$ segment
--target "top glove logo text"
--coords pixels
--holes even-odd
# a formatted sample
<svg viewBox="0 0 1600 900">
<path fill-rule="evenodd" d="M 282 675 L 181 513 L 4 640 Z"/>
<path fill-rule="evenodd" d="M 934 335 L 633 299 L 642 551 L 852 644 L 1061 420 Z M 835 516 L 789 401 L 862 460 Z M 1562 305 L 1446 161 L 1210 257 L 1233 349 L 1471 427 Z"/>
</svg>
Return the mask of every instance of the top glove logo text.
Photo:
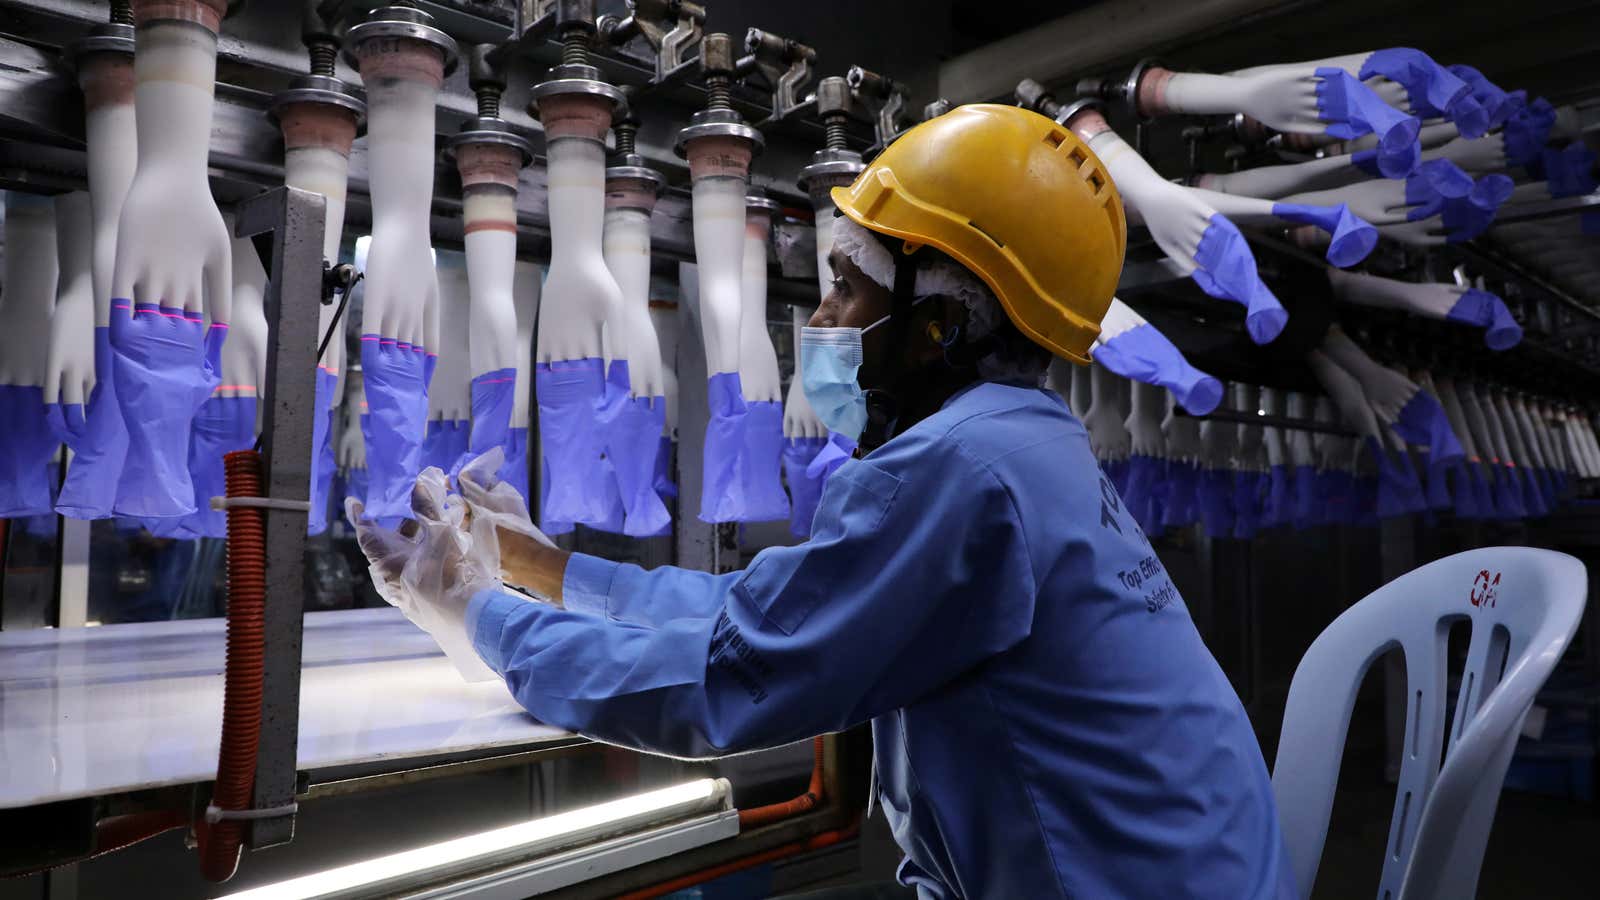
<svg viewBox="0 0 1600 900">
<path fill-rule="evenodd" d="M 1469 602 L 1475 607 L 1494 607 L 1497 600 L 1497 589 L 1502 575 L 1499 571 L 1492 574 L 1487 570 L 1480 570 L 1474 581 L 1469 594 Z"/>
</svg>

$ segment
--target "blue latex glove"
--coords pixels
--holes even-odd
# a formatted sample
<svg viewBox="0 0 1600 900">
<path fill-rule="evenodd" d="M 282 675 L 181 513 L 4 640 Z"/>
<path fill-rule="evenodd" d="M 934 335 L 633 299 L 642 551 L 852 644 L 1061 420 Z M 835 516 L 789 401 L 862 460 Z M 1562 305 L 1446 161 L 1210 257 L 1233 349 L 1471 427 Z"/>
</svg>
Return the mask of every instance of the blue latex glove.
<svg viewBox="0 0 1600 900">
<path fill-rule="evenodd" d="M 1435 159 L 1423 163 L 1405 179 L 1405 202 L 1412 208 L 1407 211 L 1407 221 L 1416 221 L 1444 213 L 1446 201 L 1467 199 L 1476 185 L 1472 177 L 1448 159 Z"/>
<path fill-rule="evenodd" d="M 202 537 L 223 538 L 227 533 L 226 511 L 210 509 L 210 498 L 227 495 L 223 454 L 251 448 L 254 444 L 258 401 L 255 397 L 213 397 L 202 404 L 193 421 L 187 464 L 192 478 L 196 511 L 190 515 L 174 519 L 156 520 L 165 526 L 161 531 L 151 530 L 158 535 L 189 539 Z"/>
<path fill-rule="evenodd" d="M 337 389 L 337 374 L 319 364 L 315 377 L 313 419 L 313 454 L 311 462 L 310 509 L 307 534 L 319 534 L 326 530 L 329 492 L 337 466 L 332 443 L 333 403 Z"/>
<path fill-rule="evenodd" d="M 610 481 L 603 458 L 605 436 L 595 423 L 606 391 L 602 359 L 588 359 L 536 364 L 535 383 L 541 443 L 546 467 L 541 528 L 548 534 L 559 533 L 560 523 L 596 524 L 605 522 L 613 516 L 612 498 L 606 492 Z"/>
<path fill-rule="evenodd" d="M 463 420 L 430 420 L 425 433 L 422 454 L 422 464 L 424 468 L 431 466 L 437 467 L 446 472 L 459 469 L 464 464 L 470 435 L 470 422 Z"/>
<path fill-rule="evenodd" d="M 51 425 L 74 452 L 66 477 L 56 501 L 56 509 L 60 514 L 77 519 L 110 518 L 113 514 L 117 484 L 126 453 L 128 439 L 116 393 L 109 327 L 96 327 L 94 332 L 96 381 L 80 425 L 70 413 L 70 408 L 57 407 L 62 421 Z"/>
<path fill-rule="evenodd" d="M 1293 472 L 1293 501 L 1291 519 L 1293 526 L 1296 530 L 1304 530 L 1320 523 L 1317 471 L 1312 465 L 1297 465 Z"/>
<path fill-rule="evenodd" d="M 1481 137 L 1489 128 L 1489 113 L 1474 96 L 1471 88 L 1465 81 L 1421 51 L 1410 48 L 1389 48 L 1374 52 L 1366 58 L 1358 75 L 1362 80 L 1379 75 L 1401 84 L 1405 89 L 1414 112 L 1423 118 L 1447 117 L 1456 124 L 1458 131 L 1467 138 Z"/>
<path fill-rule="evenodd" d="M 852 439 L 840 433 L 830 432 L 826 443 L 807 467 L 807 477 L 824 481 L 846 462 L 852 458 L 857 448 L 857 443 Z"/>
<path fill-rule="evenodd" d="M 1537 468 L 1528 468 L 1528 482 L 1539 499 L 1539 516 L 1546 516 L 1555 511 L 1555 488 L 1550 486 L 1550 472 Z"/>
<path fill-rule="evenodd" d="M 827 442 L 825 438 L 793 438 L 784 441 L 782 462 L 791 502 L 790 533 L 796 537 L 804 539 L 810 535 L 812 521 L 822 490 L 823 480 L 809 478 L 807 471 L 808 466 Z"/>
<path fill-rule="evenodd" d="M 708 523 L 738 521 L 746 505 L 738 473 L 739 457 L 743 447 L 747 406 L 743 398 L 740 379 L 737 372 L 713 374 L 708 380 L 708 399 L 710 415 L 705 434 L 701 507 L 699 518 Z"/>
<path fill-rule="evenodd" d="M 1428 448 L 1430 465 L 1439 465 L 1464 457 L 1464 451 L 1450 425 L 1448 418 L 1439 402 L 1425 391 L 1420 389 L 1401 409 L 1399 415 L 1391 427 L 1406 443 Z"/>
<path fill-rule="evenodd" d="M 1379 479 L 1374 476 L 1358 477 L 1354 484 L 1353 495 L 1355 502 L 1354 524 L 1361 527 L 1376 527 L 1380 522 L 1377 511 L 1379 491 Z"/>
<path fill-rule="evenodd" d="M 1512 520 L 1525 518 L 1528 514 L 1524 503 L 1520 480 L 1515 467 L 1502 463 L 1497 463 L 1493 468 L 1494 479 L 1492 493 L 1494 505 L 1502 519 Z"/>
<path fill-rule="evenodd" d="M 1342 469 L 1330 469 L 1318 473 L 1317 480 L 1318 497 L 1322 508 L 1320 524 L 1331 525 L 1352 525 L 1356 514 L 1356 503 L 1354 495 L 1354 479 L 1351 473 Z"/>
<path fill-rule="evenodd" d="M 1225 469 L 1207 469 L 1200 470 L 1196 494 L 1201 523 L 1207 534 L 1214 539 L 1232 537 L 1235 521 L 1235 513 L 1232 503 L 1232 472 Z"/>
<path fill-rule="evenodd" d="M 654 487 L 657 493 L 663 500 L 679 498 L 679 489 L 675 480 L 672 465 L 675 450 L 672 439 L 663 434 L 659 439 L 654 480 Z"/>
<path fill-rule="evenodd" d="M 1421 483 L 1409 455 L 1405 453 L 1387 451 L 1378 444 L 1375 438 L 1368 437 L 1366 441 L 1368 448 L 1376 457 L 1379 475 L 1378 514 L 1381 519 L 1425 511 L 1428 507 Z"/>
<path fill-rule="evenodd" d="M 42 390 L 39 386 L 0 385 L 0 518 L 17 518 L 51 515 L 53 511 L 51 491 L 53 481 L 46 477 L 48 468 L 61 442 L 47 425 Z"/>
<path fill-rule="evenodd" d="M 58 533 L 57 515 L 54 511 L 56 487 L 60 482 L 60 470 L 59 463 L 53 460 L 45 466 L 42 476 L 49 498 L 49 506 L 46 512 L 17 519 L 22 531 L 31 537 L 41 541 L 53 541 Z"/>
<path fill-rule="evenodd" d="M 1399 178 L 1415 168 L 1420 157 L 1420 121 L 1393 108 L 1354 76 L 1342 69 L 1324 66 L 1316 70 L 1319 119 L 1329 123 L 1324 133 L 1343 140 L 1351 140 L 1372 132 L 1379 137 L 1375 158 L 1379 171 L 1386 177 Z"/>
<path fill-rule="evenodd" d="M 655 489 L 654 483 L 665 416 L 665 398 L 630 397 L 630 369 L 626 360 L 613 360 L 608 373 L 608 404 L 598 423 L 606 438 L 606 455 L 614 472 L 624 516 L 621 533 L 636 537 L 648 537 L 659 533 L 670 524 L 670 515 Z"/>
<path fill-rule="evenodd" d="M 1440 463 L 1430 462 L 1424 471 L 1425 502 L 1429 510 L 1440 511 L 1451 509 L 1455 506 L 1450 490 L 1449 479 L 1451 467 L 1462 463 L 1461 458 Z"/>
<path fill-rule="evenodd" d="M 1486 476 L 1484 464 L 1475 458 L 1464 462 L 1467 488 L 1472 497 L 1471 506 L 1477 518 L 1490 519 L 1503 518 L 1496 505 L 1492 487 Z"/>
<path fill-rule="evenodd" d="M 1476 460 L 1461 460 L 1451 465 L 1452 473 L 1452 496 L 1455 503 L 1456 514 L 1461 518 L 1475 520 L 1488 518 L 1492 510 L 1487 507 L 1487 484 L 1482 480 Z"/>
<path fill-rule="evenodd" d="M 1544 173 L 1549 193 L 1552 198 L 1562 198 L 1595 192 L 1597 185 L 1595 174 L 1596 154 L 1580 141 L 1575 141 L 1561 150 L 1545 149 L 1542 154 Z"/>
<path fill-rule="evenodd" d="M 1169 463 L 1166 474 L 1167 480 L 1166 502 L 1161 523 L 1166 528 L 1185 528 L 1198 520 L 1198 469 L 1193 463 L 1174 460 Z"/>
<path fill-rule="evenodd" d="M 128 435 L 128 448 L 117 490 L 115 514 L 136 518 L 184 516 L 195 511 L 193 487 L 187 465 L 191 420 L 220 380 L 220 352 L 228 331 L 225 323 L 214 323 L 208 328 L 200 315 L 149 304 L 135 304 L 131 315 L 124 311 L 125 301 L 113 301 L 110 336 L 118 400 Z"/>
<path fill-rule="evenodd" d="M 1125 496 L 1129 477 L 1129 464 L 1127 459 L 1101 463 L 1102 469 L 1112 483 L 1119 496 Z"/>
<path fill-rule="evenodd" d="M 1498 296 L 1482 290 L 1470 289 L 1463 293 L 1446 315 L 1447 319 L 1485 329 L 1484 343 L 1492 350 L 1501 351 L 1516 346 L 1522 338 L 1523 331 L 1505 304 Z"/>
<path fill-rule="evenodd" d="M 368 491 L 363 503 L 366 515 L 381 521 L 409 518 L 411 510 L 411 492 L 422 465 L 422 443 L 427 427 L 426 357 L 422 348 L 373 334 L 364 334 L 360 340 L 367 412 L 359 416 L 367 451 Z"/>
<path fill-rule="evenodd" d="M 747 405 L 743 444 L 738 469 L 745 505 L 739 521 L 750 522 L 783 520 L 790 517 L 789 497 L 784 493 L 781 478 L 782 451 L 784 442 L 782 403 L 777 401 L 749 401 Z"/>
<path fill-rule="evenodd" d="M 527 427 L 511 427 L 508 431 L 505 455 L 505 462 L 499 473 L 499 479 L 514 486 L 526 504 L 529 497 L 529 475 L 527 451 L 529 431 Z"/>
<path fill-rule="evenodd" d="M 1127 461 L 1128 474 L 1126 491 L 1122 493 L 1124 504 L 1147 536 L 1160 534 L 1161 510 L 1157 498 L 1163 478 L 1164 464 L 1162 460 L 1142 455 L 1134 455 Z"/>
<path fill-rule="evenodd" d="M 450 473 L 453 480 L 461 468 L 473 459 L 499 445 L 509 460 L 510 422 L 516 396 L 516 369 L 508 367 L 483 373 L 473 378 L 470 384 L 471 410 L 471 423 L 467 452 Z"/>
<path fill-rule="evenodd" d="M 1445 200 L 1441 214 L 1448 242 L 1464 242 L 1483 234 L 1493 222 L 1498 209 L 1510 196 L 1514 187 L 1513 181 L 1507 176 L 1499 174 L 1491 174 L 1478 179 L 1465 198 Z"/>
<path fill-rule="evenodd" d="M 557 535 L 571 533 L 575 528 L 574 523 L 552 518 L 544 514 L 543 508 L 541 508 L 541 517 L 537 527 L 547 535 Z M 542 479 L 541 483 L 545 486 L 542 507 L 548 505 L 548 486 L 552 484 L 550 469 L 550 456 L 544 453 L 542 461 Z M 610 473 L 602 467 L 599 472 L 602 477 L 611 478 Z"/>
<path fill-rule="evenodd" d="M 1210 296 L 1235 302 L 1246 307 L 1246 327 L 1253 341 L 1258 344 L 1268 344 L 1280 334 L 1288 318 L 1287 312 L 1258 275 L 1254 258 L 1246 241 L 1231 222 L 1219 214 L 1214 214 L 1202 235 L 1195 254 L 1195 262 L 1199 267 L 1190 274 L 1196 284 Z"/>
<path fill-rule="evenodd" d="M 368 471 L 365 467 L 353 468 L 346 473 L 345 480 L 346 498 L 353 498 L 359 501 L 367 495 L 369 483 Z"/>
<path fill-rule="evenodd" d="M 1555 108 L 1545 98 L 1537 98 L 1509 116 L 1503 130 L 1506 157 L 1510 166 L 1539 167 L 1542 163 L 1543 152 L 1556 119 Z"/>
<path fill-rule="evenodd" d="M 1285 464 L 1272 465 L 1267 474 L 1267 483 L 1261 519 L 1261 528 L 1271 528 L 1289 524 L 1292 519 L 1293 491 L 1289 468 Z"/>
<path fill-rule="evenodd" d="M 1239 471 L 1234 473 L 1231 505 L 1234 512 L 1234 524 L 1232 535 L 1236 539 L 1248 540 L 1254 537 L 1259 526 L 1261 505 L 1259 472 Z"/>
<path fill-rule="evenodd" d="M 1285 220 L 1314 226 L 1331 235 L 1331 240 L 1325 257 L 1330 264 L 1340 268 L 1351 266 L 1365 259 L 1376 246 L 1379 235 L 1376 228 L 1353 214 L 1345 204 L 1331 206 L 1285 203 L 1275 203 L 1272 208 L 1274 215 Z"/>
<path fill-rule="evenodd" d="M 1508 93 L 1492 83 L 1478 70 L 1472 66 L 1461 64 L 1449 65 L 1448 70 L 1467 84 L 1474 98 L 1486 112 L 1488 129 L 1500 127 L 1519 106 Z"/>
<path fill-rule="evenodd" d="M 1206 415 L 1214 410 L 1222 399 L 1223 389 L 1220 380 L 1193 367 L 1172 342 L 1147 322 L 1096 343 L 1091 349 L 1092 358 L 1117 375 L 1133 380 L 1166 388 L 1184 409 L 1195 415 Z"/>
</svg>

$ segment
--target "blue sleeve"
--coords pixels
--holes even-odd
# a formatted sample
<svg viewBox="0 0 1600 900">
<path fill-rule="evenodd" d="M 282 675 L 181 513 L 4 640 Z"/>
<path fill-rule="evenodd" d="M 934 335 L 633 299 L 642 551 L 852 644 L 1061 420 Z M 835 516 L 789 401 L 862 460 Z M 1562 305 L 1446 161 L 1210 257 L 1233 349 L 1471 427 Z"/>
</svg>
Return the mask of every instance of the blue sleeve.
<svg viewBox="0 0 1600 900">
<path fill-rule="evenodd" d="M 723 604 L 729 588 L 741 576 L 738 572 L 720 575 L 668 566 L 647 571 L 633 564 L 621 564 L 575 552 L 569 559 L 563 581 L 563 603 L 566 609 L 648 626 L 659 626 L 675 618 L 713 618 Z"/>
<path fill-rule="evenodd" d="M 618 609 L 650 599 L 635 592 L 684 597 L 715 595 L 714 616 L 670 619 L 653 626 L 489 594 L 478 599 L 472 626 L 477 650 L 531 714 L 548 723 L 622 746 L 690 758 L 761 749 L 844 728 L 915 701 L 1029 635 L 1037 590 L 1022 528 L 1009 492 L 990 470 L 950 441 L 903 436 L 866 460 L 847 463 L 827 483 L 809 543 L 766 549 L 742 573 L 720 577 L 665 567 L 648 573 L 612 565 L 605 601 Z M 604 581 L 607 564 L 584 560 L 567 577 L 587 589 Z"/>
</svg>

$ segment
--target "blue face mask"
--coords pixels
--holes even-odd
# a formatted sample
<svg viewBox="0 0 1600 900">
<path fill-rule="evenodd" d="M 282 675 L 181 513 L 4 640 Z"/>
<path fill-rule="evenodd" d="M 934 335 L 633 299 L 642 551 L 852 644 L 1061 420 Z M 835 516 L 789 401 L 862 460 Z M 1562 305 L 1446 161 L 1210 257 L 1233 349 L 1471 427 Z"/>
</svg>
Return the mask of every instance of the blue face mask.
<svg viewBox="0 0 1600 900">
<path fill-rule="evenodd" d="M 801 335 L 800 360 L 802 383 L 806 396 L 822 423 L 832 431 L 854 440 L 859 440 L 867 422 L 867 406 L 865 394 L 857 382 L 857 373 L 863 361 L 862 337 L 867 332 L 889 320 L 886 316 L 864 329 L 851 327 L 803 327 Z"/>
</svg>

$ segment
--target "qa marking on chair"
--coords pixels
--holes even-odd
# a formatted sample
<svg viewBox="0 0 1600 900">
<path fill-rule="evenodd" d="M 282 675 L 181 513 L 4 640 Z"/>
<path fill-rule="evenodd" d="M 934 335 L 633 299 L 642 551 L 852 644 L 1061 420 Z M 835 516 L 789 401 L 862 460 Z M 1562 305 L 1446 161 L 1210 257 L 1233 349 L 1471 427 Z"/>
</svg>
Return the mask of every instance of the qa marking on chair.
<svg viewBox="0 0 1600 900">
<path fill-rule="evenodd" d="M 1501 577 L 1501 573 L 1497 571 L 1491 575 L 1490 570 L 1481 570 L 1475 578 L 1469 594 L 1469 602 L 1475 607 L 1487 606 L 1491 608 L 1495 607 L 1497 600 L 1497 590 Z"/>
</svg>

